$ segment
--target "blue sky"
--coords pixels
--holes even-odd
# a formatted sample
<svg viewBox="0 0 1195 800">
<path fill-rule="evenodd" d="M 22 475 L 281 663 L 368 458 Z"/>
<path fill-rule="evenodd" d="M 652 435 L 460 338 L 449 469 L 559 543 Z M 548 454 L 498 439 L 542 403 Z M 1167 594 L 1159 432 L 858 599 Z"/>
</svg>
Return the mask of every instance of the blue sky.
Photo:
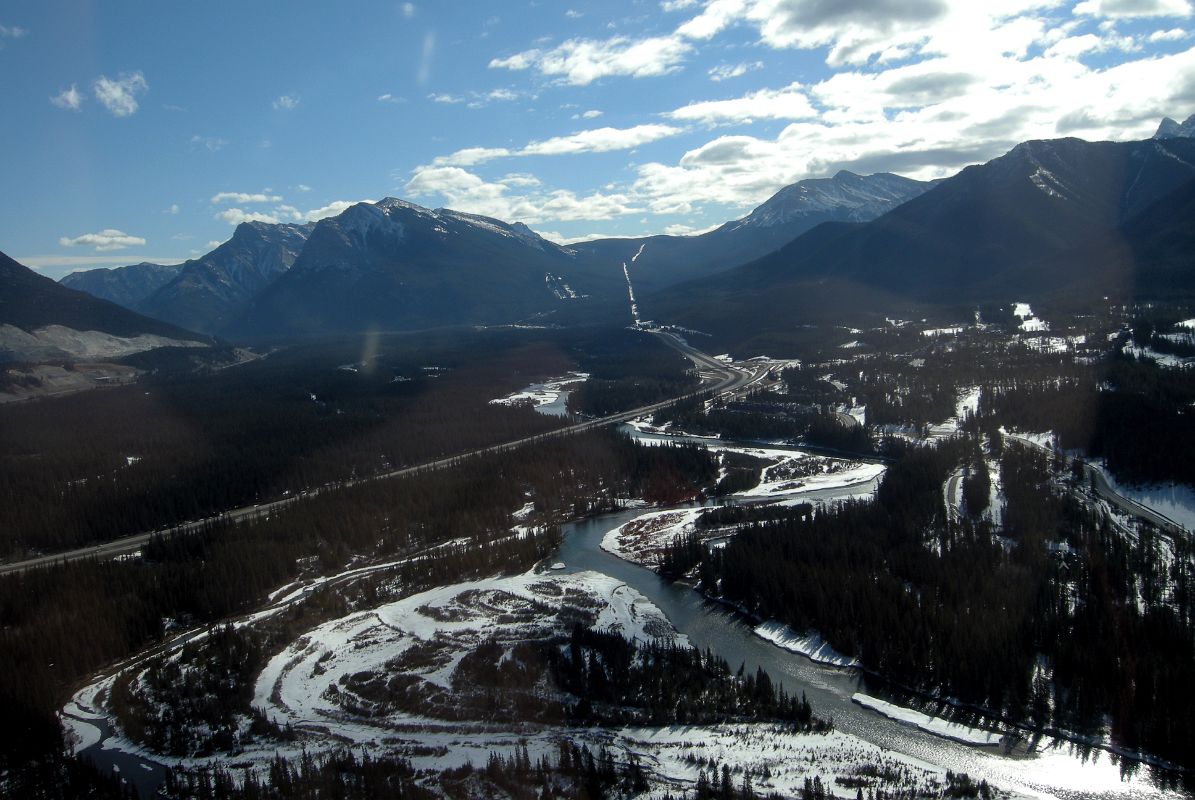
<svg viewBox="0 0 1195 800">
<path fill-rule="evenodd" d="M 785 184 L 846 168 L 863 173 L 886 170 L 921 178 L 938 177 L 998 155 L 1027 138 L 1131 139 L 1149 137 L 1164 114 L 1182 119 L 1195 111 L 1195 44 L 1191 0 L 1007 0 L 983 3 L 940 0 L 632 0 L 593 2 L 364 2 L 334 5 L 299 2 L 199 3 L 41 1 L 0 6 L 0 147 L 4 194 L 0 202 L 0 249 L 55 278 L 79 268 L 192 258 L 228 238 L 241 220 L 305 221 L 334 213 L 352 202 L 392 196 L 525 222 L 551 238 L 698 231 L 744 213 Z"/>
</svg>

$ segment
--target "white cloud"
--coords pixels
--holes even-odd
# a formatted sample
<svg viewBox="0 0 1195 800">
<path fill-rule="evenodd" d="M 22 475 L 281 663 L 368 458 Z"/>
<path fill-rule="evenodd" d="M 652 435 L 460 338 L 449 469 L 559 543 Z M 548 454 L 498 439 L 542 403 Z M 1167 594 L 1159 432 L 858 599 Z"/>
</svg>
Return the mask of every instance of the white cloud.
<svg viewBox="0 0 1195 800">
<path fill-rule="evenodd" d="M 1162 116 L 1195 105 L 1195 50 L 1175 54 L 1134 60 L 1099 70 L 1061 54 L 1024 58 L 986 54 L 974 59 L 945 57 L 874 72 L 841 72 L 807 90 L 822 112 L 816 119 L 793 122 L 773 138 L 747 135 L 719 136 L 691 150 L 674 163 L 645 163 L 636 167 L 638 176 L 626 194 L 656 213 L 688 213 L 697 202 L 744 208 L 754 206 L 782 187 L 803 178 L 826 175 L 843 168 L 860 172 L 893 171 L 923 179 L 945 176 L 966 165 L 998 156 L 1020 141 L 1074 134 L 1091 140 L 1144 138 L 1150 136 Z"/>
<path fill-rule="evenodd" d="M 664 234 L 674 236 L 695 236 L 709 232 L 719 227 L 725 223 L 717 222 L 706 226 L 695 226 L 683 224 L 670 224 L 664 227 Z"/>
<path fill-rule="evenodd" d="M 736 64 L 723 64 L 710 68 L 707 73 L 711 80 L 718 82 L 742 76 L 748 72 L 763 68 L 763 63 L 759 61 L 753 62 L 743 62 Z"/>
<path fill-rule="evenodd" d="M 313 188 L 305 184 L 300 183 L 293 187 L 297 191 L 305 193 L 311 191 Z"/>
<path fill-rule="evenodd" d="M 1188 37 L 1192 34 L 1185 30 L 1178 28 L 1164 30 L 1158 30 L 1151 33 L 1148 37 L 1148 41 L 1152 43 L 1161 42 L 1179 41 Z"/>
<path fill-rule="evenodd" d="M 603 220 L 639 212 L 643 209 L 634 207 L 625 195 L 592 193 L 584 196 L 562 189 L 533 192 L 521 195 L 510 195 L 511 187 L 524 188 L 530 185 L 529 176 L 515 175 L 493 182 L 487 182 L 475 174 L 455 166 L 424 166 L 416 169 L 413 176 L 405 185 L 405 192 L 411 196 L 443 198 L 444 206 L 462 211 L 490 216 L 505 220 L 535 223 L 546 220 L 562 221 Z"/>
<path fill-rule="evenodd" d="M 253 211 L 253 212 L 246 211 L 242 209 L 233 207 L 218 213 L 215 217 L 233 225 L 237 225 L 247 222 L 260 222 L 272 224 L 279 224 L 282 220 L 273 214 Z"/>
<path fill-rule="evenodd" d="M 603 112 L 599 110 L 595 109 L 591 109 L 585 111 L 578 115 L 582 119 L 594 119 L 598 117 L 602 116 Z"/>
<path fill-rule="evenodd" d="M 608 127 L 587 130 L 568 135 L 532 142 L 516 150 L 505 148 L 466 148 L 434 160 L 435 166 L 471 166 L 499 158 L 533 156 L 568 155 L 593 152 L 597 153 L 630 149 L 681 133 L 683 129 L 673 126 L 661 124 L 644 124 L 624 129 Z"/>
<path fill-rule="evenodd" d="M 428 95 L 428 99 L 434 102 L 444 104 L 465 104 L 470 108 L 480 108 L 495 102 L 507 102 L 519 99 L 525 95 L 509 88 L 497 88 L 484 92 L 471 91 L 466 95 L 456 95 L 449 93 L 433 93 Z"/>
<path fill-rule="evenodd" d="M 172 203 L 166 210 L 165 208 L 165 213 L 172 215 L 177 215 L 180 211 L 180 206 L 176 203 Z"/>
<path fill-rule="evenodd" d="M 595 233 L 592 232 L 576 236 L 567 236 L 557 231 L 541 230 L 536 231 L 542 238 L 560 245 L 568 245 L 602 239 L 625 237 L 626 233 L 617 234 Z"/>
<path fill-rule="evenodd" d="M 660 7 L 664 12 L 672 12 L 682 10 L 696 5 L 697 0 L 661 0 Z"/>
<path fill-rule="evenodd" d="M 291 205 L 280 203 L 267 211 L 252 211 L 236 207 L 226 209 L 216 214 L 216 218 L 233 225 L 237 225 L 246 222 L 260 222 L 272 224 L 313 222 L 324 218 L 338 215 L 356 203 L 372 201 L 356 200 L 352 201 L 338 200 L 321 207 L 303 211 Z M 222 193 L 212 198 L 214 204 L 220 198 L 241 203 L 254 202 L 279 202 L 281 197 L 262 195 L 240 195 L 238 200 L 238 193 Z"/>
<path fill-rule="evenodd" d="M 142 246 L 147 243 L 144 238 L 128 234 L 116 229 L 105 229 L 97 233 L 84 234 L 74 237 L 63 236 L 59 238 L 59 245 L 63 247 L 88 246 L 94 247 L 96 252 L 105 252 L 118 250 L 133 246 Z"/>
<path fill-rule="evenodd" d="M 76 84 L 71 84 L 71 86 L 61 91 L 56 95 L 50 98 L 50 103 L 59 108 L 76 111 L 80 110 L 83 100 L 83 95 L 78 89 Z"/>
<path fill-rule="evenodd" d="M 149 89 L 143 74 L 139 71 L 129 73 L 121 73 L 115 80 L 102 75 L 94 82 L 93 89 L 96 97 L 115 117 L 125 117 L 133 114 L 140 108 L 136 97 Z"/>
<path fill-rule="evenodd" d="M 499 88 L 489 91 L 483 95 L 485 99 L 492 101 L 509 101 L 514 100 L 520 97 L 519 93 L 509 89 Z"/>
<path fill-rule="evenodd" d="M 503 58 L 492 59 L 489 67 L 513 70 L 526 70 L 534 67 L 541 75 L 572 85 L 586 85 L 607 76 L 628 76 L 638 78 L 663 75 L 679 69 L 684 57 L 692 50 L 691 45 L 674 36 L 662 36 L 636 40 L 623 36 L 617 36 L 606 40 L 571 39 L 550 50 L 544 51 L 536 49 L 525 51 Z"/>
<path fill-rule="evenodd" d="M 1076 5 L 1073 10 L 1075 14 L 1114 18 L 1153 17 L 1189 17 L 1192 13 L 1191 0 L 1085 0 Z"/>
<path fill-rule="evenodd" d="M 220 240 L 209 240 L 206 245 L 209 251 L 215 249 L 225 242 Z"/>
<path fill-rule="evenodd" d="M 524 156 L 573 154 L 589 152 L 603 152 L 630 149 L 681 133 L 683 129 L 663 124 L 644 124 L 623 129 L 608 127 L 587 130 L 564 136 L 554 137 L 541 141 L 529 143 L 515 154 Z"/>
<path fill-rule="evenodd" d="M 4 40 L 24 38 L 28 33 L 28 30 L 19 26 L 7 26 L 0 23 L 0 50 L 4 49 Z"/>
<path fill-rule="evenodd" d="M 499 158 L 509 157 L 517 153 L 506 148 L 471 147 L 459 150 L 448 156 L 437 157 L 433 162 L 437 165 L 471 166 Z"/>
<path fill-rule="evenodd" d="M 776 90 L 764 89 L 749 93 L 739 98 L 696 102 L 664 114 L 671 119 L 709 123 L 728 122 L 749 122 L 756 119 L 809 119 L 818 115 L 798 82 Z"/>
<path fill-rule="evenodd" d="M 210 152 L 216 152 L 220 150 L 228 144 L 228 140 L 219 137 L 203 136 L 196 134 L 190 138 L 191 144 L 200 146 L 206 149 Z"/>
<path fill-rule="evenodd" d="M 335 201 L 319 208 L 308 210 L 303 216 L 303 221 L 312 222 L 329 217 L 338 215 L 352 206 L 362 202 L 372 202 L 374 201 L 363 200 L 347 201 L 342 200 Z"/>
<path fill-rule="evenodd" d="M 385 93 L 378 96 L 377 101 L 381 103 L 387 103 L 396 104 L 405 102 L 404 98 L 396 96 L 391 93 Z"/>
<path fill-rule="evenodd" d="M 228 202 L 241 204 L 258 203 L 267 203 L 280 202 L 283 198 L 277 195 L 264 193 L 224 192 L 219 192 L 211 197 L 210 201 L 213 205 Z"/>
<path fill-rule="evenodd" d="M 416 13 L 416 6 L 410 2 L 403 2 L 400 8 L 402 15 L 407 19 L 411 19 L 415 17 Z"/>
<path fill-rule="evenodd" d="M 297 96 L 288 94 L 284 94 L 276 98 L 272 103 L 272 107 L 276 110 L 284 110 L 288 111 L 297 108 L 301 102 Z"/>
</svg>

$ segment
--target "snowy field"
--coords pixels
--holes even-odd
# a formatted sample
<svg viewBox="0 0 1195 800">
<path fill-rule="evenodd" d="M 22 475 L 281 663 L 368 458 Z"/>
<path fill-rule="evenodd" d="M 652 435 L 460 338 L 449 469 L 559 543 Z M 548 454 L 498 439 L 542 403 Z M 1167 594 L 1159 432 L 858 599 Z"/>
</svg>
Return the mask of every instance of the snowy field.
<svg viewBox="0 0 1195 800">
<path fill-rule="evenodd" d="M 368 705 L 346 688 L 358 674 L 394 675 L 398 673 L 425 697 L 453 691 L 453 672 L 468 652 L 490 637 L 508 644 L 567 634 L 575 621 L 642 641 L 662 640 L 686 644 L 659 610 L 626 584 L 599 573 L 584 572 L 571 575 L 541 575 L 533 573 L 446 586 L 323 624 L 305 634 L 269 661 L 257 681 L 254 703 L 273 718 L 309 730 L 334 724 L 338 736 L 365 742 L 375 739 L 381 730 L 417 725 L 436 727 L 437 721 L 402 709 L 365 715 L 357 711 Z"/>
<path fill-rule="evenodd" d="M 511 406 L 525 404 L 529 404 L 542 413 L 550 413 L 556 416 L 563 416 L 567 410 L 562 406 L 568 395 L 566 387 L 584 382 L 590 376 L 586 373 L 570 372 L 566 375 L 540 383 L 532 384 L 524 389 L 501 398 L 490 400 L 490 404 Z"/>
<path fill-rule="evenodd" d="M 852 701 L 862 706 L 873 710 L 887 717 L 933 734 L 969 745 L 990 746 L 999 745 L 1002 738 L 1000 733 L 965 726 L 940 717 L 889 703 L 862 693 L 857 693 L 852 696 Z"/>
<path fill-rule="evenodd" d="M 1093 464 L 1102 472 L 1110 487 L 1119 494 L 1183 526 L 1189 531 L 1195 531 L 1195 489 L 1187 485 L 1174 483 L 1154 484 L 1135 486 L 1118 482 L 1109 471 Z"/>
<path fill-rule="evenodd" d="M 845 733 L 834 731 L 823 734 L 795 734 L 780 725 L 756 724 L 696 727 L 676 726 L 662 728 L 624 729 L 618 734 L 623 746 L 640 753 L 661 773 L 669 776 L 674 784 L 669 790 L 675 795 L 677 788 L 691 787 L 697 780 L 699 771 L 711 761 L 751 769 L 753 789 L 759 794 L 776 793 L 784 797 L 801 797 L 806 779 L 817 779 L 831 796 L 854 798 L 855 790 L 846 786 L 854 778 L 867 785 L 872 774 L 883 773 L 896 777 L 896 783 L 907 790 L 939 788 L 944 780 L 944 771 L 918 760 L 897 754 Z M 732 784 L 741 789 L 744 774 L 737 770 L 732 773 Z M 662 786 L 651 793 L 652 798 L 663 797 L 666 790 Z"/>
<path fill-rule="evenodd" d="M 694 786 L 700 773 L 714 763 L 730 765 L 736 787 L 748 771 L 754 788 L 796 797 L 807 779 L 815 779 L 837 796 L 854 797 L 851 780 L 891 790 L 931 789 L 943 785 L 946 771 L 911 757 L 899 755 L 846 733 L 802 734 L 775 723 L 609 728 L 574 728 L 492 719 L 420 714 L 391 709 L 372 714 L 369 696 L 352 696 L 362 680 L 378 674 L 390 688 L 396 680 L 415 689 L 420 702 L 436 695 L 451 701 L 462 689 L 451 680 L 459 663 L 480 645 L 494 641 L 507 650 L 521 641 L 543 641 L 546 637 L 565 635 L 575 621 L 641 640 L 688 644 L 654 605 L 621 581 L 594 571 L 567 575 L 530 573 L 445 586 L 315 626 L 270 660 L 256 682 L 254 704 L 279 723 L 292 723 L 299 737 L 295 742 L 267 742 L 237 754 L 237 764 L 263 773 L 276 755 L 293 758 L 348 747 L 409 756 L 415 767 L 437 771 L 466 764 L 483 765 L 492 752 L 509 753 L 525 744 L 533 760 L 555 753 L 561 741 L 610 750 L 617 761 L 635 754 L 649 771 L 652 798 Z M 95 743 L 101 736 L 95 725 L 107 716 L 96 700 L 111 686 L 111 678 L 81 691 L 67 708 L 70 726 L 82 746 Z M 175 759 L 147 753 L 126 739 L 114 735 L 102 746 L 170 765 L 197 766 L 228 757 Z"/>
<path fill-rule="evenodd" d="M 659 568 L 663 550 L 679 535 L 696 530 L 696 519 L 709 508 L 703 507 L 650 512 L 639 516 L 607 532 L 601 543 L 601 548 L 625 560 L 653 569 Z"/>
</svg>

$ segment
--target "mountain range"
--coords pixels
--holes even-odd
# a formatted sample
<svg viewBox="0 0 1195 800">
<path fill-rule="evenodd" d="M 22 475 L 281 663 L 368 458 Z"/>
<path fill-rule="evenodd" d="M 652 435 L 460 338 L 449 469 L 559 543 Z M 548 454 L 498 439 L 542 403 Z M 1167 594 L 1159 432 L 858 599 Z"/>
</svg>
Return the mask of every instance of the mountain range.
<svg viewBox="0 0 1195 800">
<path fill-rule="evenodd" d="M 140 315 L 113 303 L 61 285 L 36 273 L 0 252 L 0 361 L 42 361 L 60 359 L 94 359 L 115 358 L 165 346 L 206 347 L 212 343 L 210 339 L 161 321 Z"/>
<path fill-rule="evenodd" d="M 245 223 L 217 250 L 168 272 L 145 264 L 65 278 L 63 283 L 90 289 L 148 315 L 191 329 L 237 337 L 412 329 L 446 325 L 593 320 L 630 321 L 629 281 L 644 316 L 728 337 L 752 336 L 849 315 L 1044 297 L 1083 299 L 1113 291 L 1129 299 L 1178 290 L 1195 292 L 1190 256 L 1192 184 L 1195 178 L 1194 116 L 1181 125 L 1167 118 L 1154 138 L 1137 142 L 1089 142 L 1072 138 L 1023 142 L 1004 155 L 940 181 L 922 182 L 886 173 L 864 176 L 844 172 L 787 186 L 746 216 L 699 235 L 606 239 L 563 245 L 546 240 L 524 225 L 445 209 L 432 210 L 394 198 L 355 205 L 336 216 L 303 226 Z"/>
<path fill-rule="evenodd" d="M 254 296 L 288 270 L 297 258 L 314 226 L 306 225 L 247 222 L 239 225 L 230 239 L 200 258 L 172 267 L 144 263 L 127 267 L 74 273 L 62 279 L 63 285 L 89 292 L 149 316 L 193 330 L 209 333 L 218 332 L 240 317 Z"/>
<path fill-rule="evenodd" d="M 825 221 L 868 221 L 922 193 L 932 185 L 891 174 L 863 176 L 844 171 L 830 178 L 805 180 L 786 187 L 748 215 L 700 235 L 597 240 L 566 246 L 545 240 L 525 225 L 444 209 L 433 210 L 393 198 L 353 206 L 337 216 L 309 225 L 242 223 L 230 240 L 206 255 L 175 268 L 147 264 L 68 275 L 62 284 L 91 292 L 142 313 L 198 331 L 239 336 L 414 328 L 461 323 L 495 323 L 557 315 L 566 319 L 582 308 L 588 316 L 626 315 L 627 279 L 641 292 L 651 292 L 764 255 Z"/>
<path fill-rule="evenodd" d="M 992 301 L 1066 296 L 1070 301 L 1090 300 L 1114 285 L 1127 292 L 1126 300 L 1195 289 L 1194 254 L 1167 243 L 1188 235 L 1195 217 L 1175 217 L 1175 210 L 1184 208 L 1195 175 L 1195 140 L 1180 137 L 1121 143 L 1066 139 L 1026 142 L 986 164 L 968 167 L 918 197 L 867 224 L 824 224 L 762 258 L 643 300 L 649 315 L 732 338 L 738 329 L 780 330 L 796 319 L 818 323 L 868 312 L 878 315 L 937 306 L 973 305 Z M 1117 265 L 1108 259 L 1114 242 L 1122 255 Z M 1153 262 L 1165 258 L 1173 265 L 1162 271 Z M 1176 257 L 1185 268 L 1172 268 Z"/>
</svg>

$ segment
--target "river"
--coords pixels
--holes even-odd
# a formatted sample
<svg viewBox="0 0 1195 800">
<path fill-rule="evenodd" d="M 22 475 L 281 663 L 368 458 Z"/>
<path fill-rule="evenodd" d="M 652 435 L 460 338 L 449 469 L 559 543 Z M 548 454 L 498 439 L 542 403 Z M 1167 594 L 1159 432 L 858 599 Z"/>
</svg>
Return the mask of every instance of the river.
<svg viewBox="0 0 1195 800">
<path fill-rule="evenodd" d="M 1004 755 L 996 748 L 967 746 L 897 722 L 853 703 L 850 698 L 856 691 L 883 697 L 887 691 L 860 671 L 822 665 L 778 647 L 756 636 L 740 614 L 708 601 L 686 585 L 667 582 L 654 573 L 602 550 L 600 544 L 606 532 L 642 514 L 643 510 L 630 510 L 563 525 L 563 541 L 553 560 L 565 563 L 567 571 L 594 570 L 620 579 L 655 603 L 696 648 L 709 648 L 734 667 L 743 662 L 749 672 L 761 667 L 793 693 L 805 692 L 817 715 L 833 719 L 836 729 L 931 764 L 988 781 L 999 788 L 1026 795 L 1063 798 L 1110 797 L 1191 797 L 1185 792 L 1164 787 L 1164 778 L 1145 766 L 1122 775 L 1121 760 L 1100 749 L 1087 750 L 1065 741 L 1044 739 L 1014 755 Z M 841 488 L 806 494 L 811 502 L 843 494 Z"/>
<path fill-rule="evenodd" d="M 793 693 L 804 692 L 819 717 L 832 718 L 836 729 L 927 763 L 989 781 L 996 787 L 1024 795 L 1071 799 L 1094 797 L 1139 798 L 1165 797 L 1188 798 L 1194 794 L 1166 786 L 1168 775 L 1130 761 L 1131 769 L 1121 770 L 1126 762 L 1103 750 L 1084 748 L 1069 742 L 1047 738 L 1017 747 L 1007 756 L 999 748 L 968 746 L 897 722 L 850 701 L 856 691 L 898 702 L 888 687 L 858 670 L 828 666 L 782 649 L 755 635 L 741 614 L 705 600 L 687 585 L 669 583 L 650 571 L 601 550 L 601 540 L 608 531 L 646 512 L 629 510 L 563 525 L 561 548 L 548 560 L 565 563 L 565 572 L 594 570 L 622 580 L 654 603 L 695 647 L 712 650 L 735 668 L 742 662 L 750 672 L 761 667 Z M 146 796 L 153 794 L 164 778 L 165 768 L 148 759 L 108 749 L 97 743 L 81 752 L 104 768 L 116 768 Z M 688 443 L 711 445 L 732 443 L 685 437 L 665 436 L 623 429 L 645 444 Z M 800 496 L 810 501 L 829 500 L 875 488 L 878 478 L 868 485 L 814 490 Z M 98 723 L 104 740 L 112 733 L 106 720 Z M 555 398 L 562 414 L 565 397 Z M 555 411 L 539 406 L 541 414 Z"/>
</svg>

